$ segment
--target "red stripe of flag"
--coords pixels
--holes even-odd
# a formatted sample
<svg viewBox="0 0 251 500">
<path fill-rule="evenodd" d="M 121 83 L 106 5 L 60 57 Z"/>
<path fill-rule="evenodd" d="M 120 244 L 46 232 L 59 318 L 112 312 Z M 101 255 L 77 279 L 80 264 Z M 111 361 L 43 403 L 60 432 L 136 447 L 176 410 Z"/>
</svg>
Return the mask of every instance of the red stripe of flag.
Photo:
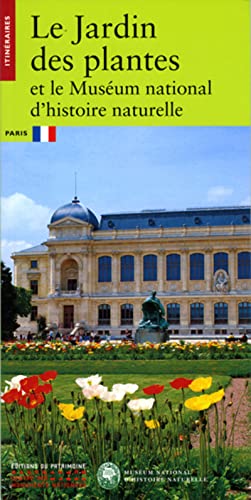
<svg viewBox="0 0 251 500">
<path fill-rule="evenodd" d="M 0 62 L 0 81 L 14 81 L 16 78 L 16 41 L 15 39 L 16 33 L 15 6 L 15 0 L 1 0 L 1 6 L 0 29 L 0 45 L 1 49 Z"/>
<path fill-rule="evenodd" d="M 49 126 L 48 129 L 49 129 L 48 132 L 48 138 L 49 142 L 56 142 L 56 126 Z"/>
</svg>

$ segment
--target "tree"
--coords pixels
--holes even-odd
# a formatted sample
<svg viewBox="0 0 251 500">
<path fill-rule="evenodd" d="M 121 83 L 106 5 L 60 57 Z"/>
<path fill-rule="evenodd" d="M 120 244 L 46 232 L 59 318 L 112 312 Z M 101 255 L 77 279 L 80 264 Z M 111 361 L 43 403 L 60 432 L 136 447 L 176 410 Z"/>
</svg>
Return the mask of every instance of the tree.
<svg viewBox="0 0 251 500">
<path fill-rule="evenodd" d="M 32 292 L 21 287 L 15 287 L 12 283 L 12 274 L 10 268 L 5 266 L 3 262 L 1 262 L 1 282 L 2 294 L 1 309 L 2 331 L 2 339 L 7 340 L 13 338 L 13 332 L 20 326 L 17 322 L 17 316 L 26 317 L 30 314 L 32 306 L 31 305 L 31 300 Z"/>
</svg>

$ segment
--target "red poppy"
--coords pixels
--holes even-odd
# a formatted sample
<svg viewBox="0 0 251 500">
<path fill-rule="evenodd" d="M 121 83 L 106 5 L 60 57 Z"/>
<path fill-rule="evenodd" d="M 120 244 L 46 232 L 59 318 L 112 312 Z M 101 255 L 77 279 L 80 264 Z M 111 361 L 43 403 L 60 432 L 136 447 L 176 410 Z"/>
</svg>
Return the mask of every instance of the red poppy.
<svg viewBox="0 0 251 500">
<path fill-rule="evenodd" d="M 45 382 L 52 380 L 53 380 L 57 377 L 58 373 L 58 372 L 54 370 L 49 370 L 51 371 L 47 371 L 40 375 L 39 374 L 39 378 L 43 380 Z"/>
<path fill-rule="evenodd" d="M 6 403 L 11 403 L 15 401 L 18 401 L 21 395 L 21 393 L 16 389 L 11 389 L 11 390 L 3 394 L 1 397 L 5 402 Z"/>
<path fill-rule="evenodd" d="M 43 394 L 39 393 L 36 393 L 28 395 L 27 394 L 23 396 L 19 399 L 18 404 L 25 407 L 25 408 L 30 409 L 34 408 L 41 404 L 45 401 Z"/>
<path fill-rule="evenodd" d="M 39 382 L 37 374 L 26 378 L 20 381 L 20 384 L 21 388 L 24 392 L 28 393 L 35 390 L 38 386 Z"/>
<path fill-rule="evenodd" d="M 193 380 L 191 379 L 182 378 L 178 378 L 170 382 L 171 387 L 178 390 L 178 389 L 182 389 L 186 388 L 190 385 Z"/>
<path fill-rule="evenodd" d="M 153 385 L 143 388 L 143 392 L 148 395 L 155 395 L 160 393 L 164 390 L 164 386 L 157 384 Z"/>
<path fill-rule="evenodd" d="M 35 392 L 36 394 L 39 393 L 47 394 L 51 392 L 52 392 L 53 389 L 51 384 L 49 383 L 45 383 L 47 384 L 40 385 L 37 387 Z"/>
</svg>

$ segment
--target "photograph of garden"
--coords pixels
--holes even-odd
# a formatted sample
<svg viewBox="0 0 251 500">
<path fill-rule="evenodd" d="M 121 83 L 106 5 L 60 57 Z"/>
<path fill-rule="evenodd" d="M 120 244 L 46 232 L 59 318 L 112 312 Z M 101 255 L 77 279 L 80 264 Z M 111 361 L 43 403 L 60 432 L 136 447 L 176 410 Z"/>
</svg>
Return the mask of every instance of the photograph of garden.
<svg viewBox="0 0 251 500">
<path fill-rule="evenodd" d="M 247 381 L 250 366 L 251 344 L 235 342 L 197 342 L 193 344 L 178 342 L 135 344 L 131 341 L 102 341 L 98 343 L 88 341 L 73 345 L 69 342 L 41 341 L 7 342 L 2 346 L 2 376 L 5 387 L 2 397 L 2 484 L 3 498 L 101 498 L 148 498 L 191 499 L 212 498 L 247 499 L 250 474 L 250 454 L 248 429 L 250 422 L 250 388 Z M 104 463 L 116 464 L 122 477 L 106 489 L 97 482 L 98 467 Z M 67 464 L 75 466 L 67 469 Z M 10 471 L 10 462 L 14 465 Z"/>
<path fill-rule="evenodd" d="M 250 203 L 248 189 L 250 136 L 246 127 L 57 127 L 57 141 L 51 147 L 46 144 L 3 144 L 2 259 L 2 332 L 1 355 L 2 499 L 7 500 L 118 500 L 249 500 L 251 493 L 251 399 L 250 378 L 251 356 L 251 300 Z"/>
</svg>

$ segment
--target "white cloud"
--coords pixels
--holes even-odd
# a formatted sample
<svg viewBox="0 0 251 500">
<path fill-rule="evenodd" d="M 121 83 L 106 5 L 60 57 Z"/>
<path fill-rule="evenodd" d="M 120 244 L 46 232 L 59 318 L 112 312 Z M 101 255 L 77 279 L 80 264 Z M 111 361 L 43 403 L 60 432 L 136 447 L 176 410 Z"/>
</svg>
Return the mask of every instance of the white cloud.
<svg viewBox="0 0 251 500">
<path fill-rule="evenodd" d="M 208 190 L 207 196 L 209 202 L 219 202 L 223 201 L 227 198 L 231 196 L 233 193 L 233 188 L 231 188 L 223 186 L 214 186 Z"/>
<path fill-rule="evenodd" d="M 1 206 L 2 204 L 2 230 L 15 231 L 25 230 L 28 231 L 36 231 L 42 228 L 44 230 L 48 224 L 51 211 L 48 207 L 38 204 L 33 200 L 25 195 L 17 192 L 7 197 L 2 197 Z"/>
<path fill-rule="evenodd" d="M 4 263 L 5 265 L 9 267 L 13 270 L 14 264 L 14 263 L 10 256 L 13 252 L 17 252 L 25 249 L 32 246 L 32 244 L 27 242 L 28 241 L 21 240 L 11 241 L 6 239 L 2 239 L 1 244 L 1 259 Z"/>
</svg>

